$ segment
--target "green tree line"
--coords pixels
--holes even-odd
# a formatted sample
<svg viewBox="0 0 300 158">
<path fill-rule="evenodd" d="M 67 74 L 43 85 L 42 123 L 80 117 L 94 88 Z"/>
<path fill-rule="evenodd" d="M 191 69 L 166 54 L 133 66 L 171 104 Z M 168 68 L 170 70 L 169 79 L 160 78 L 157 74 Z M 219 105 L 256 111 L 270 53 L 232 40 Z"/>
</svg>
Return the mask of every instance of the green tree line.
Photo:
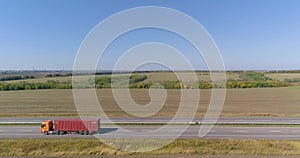
<svg viewBox="0 0 300 158">
<path fill-rule="evenodd" d="M 72 88 L 72 84 L 71 83 L 63 82 L 61 83 L 57 81 L 49 80 L 47 82 L 43 83 L 31 83 L 27 82 L 9 83 L 0 83 L 0 91 L 20 90 L 29 90 L 46 89 L 70 89 Z"/>
<path fill-rule="evenodd" d="M 4 77 L 0 78 L 0 81 L 6 81 L 17 80 L 30 79 L 34 79 L 35 77 L 34 76 L 30 76 L 26 75 L 27 76 L 14 76 Z"/>
<path fill-rule="evenodd" d="M 72 87 L 72 83 L 70 81 L 58 82 L 60 81 L 48 80 L 47 82 L 41 83 L 17 82 L 14 83 L 0 82 L 0 91 L 18 90 L 49 89 L 60 89 L 83 88 L 95 88 L 99 89 L 104 88 L 111 88 L 112 82 L 115 87 L 113 88 L 126 88 L 129 84 L 129 88 L 133 88 L 146 89 L 153 87 L 154 88 L 177 89 L 200 89 L 223 88 L 250 88 L 273 87 L 285 87 L 289 85 L 287 82 L 283 81 L 273 80 L 264 76 L 263 74 L 259 73 L 243 74 L 243 72 L 238 80 L 229 79 L 226 84 L 219 84 L 209 81 L 190 82 L 172 81 L 161 81 L 145 82 L 148 76 L 144 75 L 125 75 L 114 77 L 112 78 L 108 76 L 96 77 L 95 81 L 89 80 L 76 83 L 76 87 Z"/>
</svg>

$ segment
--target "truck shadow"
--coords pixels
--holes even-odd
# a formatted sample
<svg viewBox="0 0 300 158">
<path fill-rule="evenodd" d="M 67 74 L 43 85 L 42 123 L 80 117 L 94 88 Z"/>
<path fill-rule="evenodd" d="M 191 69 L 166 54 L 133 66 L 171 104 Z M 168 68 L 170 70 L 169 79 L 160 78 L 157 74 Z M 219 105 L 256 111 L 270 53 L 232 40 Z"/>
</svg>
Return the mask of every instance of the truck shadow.
<svg viewBox="0 0 300 158">
<path fill-rule="evenodd" d="M 100 128 L 100 130 L 99 134 L 102 134 L 112 132 L 117 130 L 119 128 Z"/>
</svg>

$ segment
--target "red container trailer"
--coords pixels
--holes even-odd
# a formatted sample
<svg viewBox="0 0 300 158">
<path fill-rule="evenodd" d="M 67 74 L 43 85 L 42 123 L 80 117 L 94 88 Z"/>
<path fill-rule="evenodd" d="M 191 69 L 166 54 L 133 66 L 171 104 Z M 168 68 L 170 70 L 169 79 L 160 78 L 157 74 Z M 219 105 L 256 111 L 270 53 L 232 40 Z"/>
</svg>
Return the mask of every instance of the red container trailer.
<svg viewBox="0 0 300 158">
<path fill-rule="evenodd" d="M 99 133 L 100 125 L 100 119 L 57 119 L 55 120 L 50 120 L 44 121 L 41 125 L 41 133 L 46 134 L 44 135 L 54 134 L 58 134 L 56 135 L 63 134 L 94 134 Z"/>
</svg>

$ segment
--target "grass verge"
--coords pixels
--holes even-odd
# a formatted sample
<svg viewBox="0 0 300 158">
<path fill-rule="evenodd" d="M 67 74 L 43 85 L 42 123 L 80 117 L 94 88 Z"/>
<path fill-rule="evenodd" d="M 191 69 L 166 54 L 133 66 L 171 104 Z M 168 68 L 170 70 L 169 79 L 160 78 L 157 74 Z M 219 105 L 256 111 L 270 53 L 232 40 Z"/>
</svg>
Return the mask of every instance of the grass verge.
<svg viewBox="0 0 300 158">
<path fill-rule="evenodd" d="M 97 156 L 127 156 L 150 157 L 155 157 L 161 155 L 173 155 L 177 157 L 184 156 L 193 156 L 222 155 L 230 156 L 241 155 L 247 156 L 251 155 L 268 156 L 283 156 L 292 155 L 290 156 L 300 155 L 300 141 L 282 141 L 260 140 L 229 140 L 207 139 L 180 139 L 175 141 L 167 146 L 155 151 L 142 153 L 134 153 L 126 152 L 114 149 L 95 139 L 28 139 L 22 138 L 20 139 L 0 139 L 0 156 L 5 157 L 22 157 L 27 156 L 31 157 L 34 156 L 39 157 L 43 156 L 52 157 L 71 157 L 78 156 L 82 157 Z"/>
</svg>

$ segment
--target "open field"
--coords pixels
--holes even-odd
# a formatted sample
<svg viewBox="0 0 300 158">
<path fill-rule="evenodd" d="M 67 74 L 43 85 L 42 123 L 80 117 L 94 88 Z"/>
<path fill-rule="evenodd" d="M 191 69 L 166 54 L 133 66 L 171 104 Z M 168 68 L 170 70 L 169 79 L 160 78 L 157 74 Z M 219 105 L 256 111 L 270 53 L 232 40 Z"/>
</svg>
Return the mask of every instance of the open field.
<svg viewBox="0 0 300 158">
<path fill-rule="evenodd" d="M 96 139 L 50 139 L 44 138 L 46 139 L 0 139 L 0 156 L 8 156 L 12 157 L 21 156 L 19 157 L 29 156 L 66 157 L 72 157 L 76 156 L 85 157 L 101 156 L 124 157 L 164 157 L 168 156 L 175 157 L 201 157 L 201 156 L 210 158 L 217 157 L 223 157 L 222 154 L 233 158 L 238 157 L 246 157 L 247 155 L 258 156 L 295 156 L 295 157 L 300 155 L 300 141 L 276 141 L 254 140 L 229 140 L 207 139 L 180 139 L 173 142 L 165 147 L 154 151 L 141 153 L 130 153 L 114 149 L 102 143 Z"/>
<path fill-rule="evenodd" d="M 273 79 L 284 81 L 286 79 L 300 79 L 300 73 L 268 73 L 264 75 Z"/>
<path fill-rule="evenodd" d="M 124 87 L 129 79 L 129 87 L 132 88 L 147 89 L 154 85 L 154 87 L 158 83 L 168 89 L 178 89 L 182 87 L 185 89 L 194 89 L 198 88 L 203 89 L 217 88 L 224 87 L 224 84 L 210 82 L 212 77 L 209 72 L 195 72 L 197 78 L 192 79 L 193 72 L 183 71 L 185 72 L 142 72 L 131 74 L 118 74 L 112 75 L 117 78 L 112 78 L 111 74 L 96 75 L 95 81 L 87 76 L 77 76 L 77 81 L 74 81 L 80 85 L 72 85 L 72 77 L 68 74 L 49 74 L 39 78 L 35 78 L 32 76 L 17 76 L 6 78 L 0 78 L 0 91 L 20 90 L 39 89 L 70 89 L 75 86 L 76 87 L 87 88 L 90 84 L 95 83 L 95 87 L 98 89 L 105 88 L 111 88 L 111 83 L 115 83 L 113 87 Z M 274 87 L 287 87 L 298 86 L 300 82 L 299 78 L 290 79 L 284 78 L 281 81 L 275 78 L 266 77 L 264 72 L 252 72 L 227 72 L 227 88 L 251 88 Z M 221 78 L 222 74 L 216 72 L 217 73 L 213 73 Z M 79 81 L 78 78 L 82 78 L 83 80 Z"/>
<path fill-rule="evenodd" d="M 143 72 L 141 73 L 136 73 L 139 75 L 146 75 L 148 78 L 144 81 L 142 82 L 149 82 L 162 81 L 160 82 L 169 81 L 176 81 L 178 80 L 176 74 L 172 72 Z M 46 74 L 32 74 L 37 78 L 33 79 L 16 80 L 6 81 L 4 82 L 10 83 L 14 83 L 22 81 L 24 81 L 32 83 L 46 82 L 48 80 L 53 80 L 57 81 L 64 82 L 68 81 L 71 82 L 72 78 L 71 76 L 55 77 L 45 77 Z M 199 81 L 209 81 L 211 80 L 210 75 L 208 72 L 195 72 L 196 75 Z M 240 73 L 232 72 L 227 72 L 227 79 L 232 79 L 236 80 L 241 78 L 239 78 Z M 10 74 L 0 74 L 0 77 L 19 76 L 17 73 L 16 75 Z M 106 74 L 102 75 L 96 75 L 96 77 L 110 76 L 112 75 Z M 191 73 L 189 72 L 178 72 L 182 74 L 187 73 Z"/>
<path fill-rule="evenodd" d="M 148 76 L 148 80 L 147 78 L 144 82 L 149 82 L 162 81 L 160 82 L 167 81 L 177 81 L 178 79 L 175 73 L 169 72 L 152 72 L 148 73 L 143 73 Z M 209 81 L 211 80 L 210 75 L 209 73 L 205 72 L 197 72 L 195 73 L 199 81 Z M 238 77 L 238 74 L 233 74 L 229 76 L 232 77 Z M 191 73 L 189 72 L 179 72 L 182 74 L 186 73 L 189 74 Z"/>
<path fill-rule="evenodd" d="M 289 87 L 287 88 L 281 88 L 237 89 L 228 89 L 225 104 L 221 116 L 300 116 L 299 112 L 300 110 L 300 87 Z M 13 91 L 4 91 L 0 92 L 0 116 L 75 116 L 77 114 L 73 99 L 72 90 L 61 90 L 53 89 L 51 90 L 35 90 Z M 122 111 L 115 101 L 110 89 L 99 89 L 97 92 L 99 101 L 108 116 L 128 116 L 128 114 Z M 155 115 L 156 117 L 165 116 L 173 116 L 177 110 L 180 100 L 180 90 L 172 89 L 167 90 L 167 98 L 164 107 Z M 148 93 L 148 89 L 130 89 L 132 97 L 138 104 L 144 105 L 150 102 L 150 98 Z M 210 99 L 210 90 L 201 90 L 200 101 L 199 107 L 197 112 L 197 116 L 203 116 L 207 109 Z M 183 103 L 186 107 L 186 113 L 188 116 L 190 102 Z M 87 98 L 87 105 L 88 103 L 88 96 L 82 96 Z"/>
<path fill-rule="evenodd" d="M 15 83 L 22 82 L 37 83 L 44 83 L 48 81 L 48 80 L 52 80 L 62 82 L 70 82 L 72 81 L 72 77 L 71 76 L 67 76 L 65 77 L 44 77 L 33 79 L 28 79 L 18 80 L 4 81 L 7 83 Z"/>
<path fill-rule="evenodd" d="M 178 80 L 175 74 L 171 72 L 150 72 L 148 73 L 136 73 L 139 75 L 145 75 L 149 78 L 144 81 L 144 82 L 165 81 L 174 81 Z M 17 80 L 5 81 L 8 83 L 14 83 L 22 81 L 24 81 L 32 83 L 46 82 L 48 80 L 53 80 L 63 82 L 67 82 L 65 81 L 71 82 L 72 78 L 71 76 L 57 77 L 45 77 L 40 75 L 35 79 L 31 79 Z M 197 72 L 196 74 L 200 82 L 201 81 L 210 81 L 210 77 L 209 73 L 205 73 Z M 238 74 L 234 73 L 235 74 L 230 74 L 229 76 L 234 78 L 238 78 Z M 99 77 L 110 76 L 112 75 L 106 74 L 104 75 L 96 75 L 96 77 Z M 181 73 L 185 73 L 185 72 L 181 72 Z M 186 73 L 190 73 L 188 72 L 186 72 Z"/>
<path fill-rule="evenodd" d="M 25 71 L 0 71 L 0 78 L 10 77 L 15 76 L 26 76 L 24 75 L 34 76 L 36 78 L 43 78 L 47 75 L 54 74 L 65 74 L 73 72 L 71 71 L 32 71 L 29 70 Z"/>
<path fill-rule="evenodd" d="M 23 76 L 27 75 L 36 77 L 34 78 L 36 79 L 30 79 L 6 81 L 7 82 L 16 82 L 20 81 L 37 82 L 46 82 L 47 80 L 66 81 L 71 81 L 71 76 L 51 77 L 46 77 L 47 75 L 56 74 L 64 75 L 68 73 L 72 73 L 72 71 L 56 71 L 42 72 L 28 71 L 23 72 L 21 71 L 19 72 L 11 72 L 6 74 L 0 73 L 0 78 L 10 77 L 15 76 Z M 161 81 L 172 81 L 177 80 L 175 73 L 166 71 L 159 71 L 155 72 L 142 72 L 136 73 L 142 75 L 147 75 L 149 79 L 145 80 L 146 82 Z M 285 79 L 299 79 L 300 77 L 300 73 L 288 73 L 286 72 L 284 73 L 260 72 L 265 74 L 265 76 L 276 80 L 279 80 L 283 81 Z M 231 79 L 236 80 L 240 79 L 240 74 L 247 72 L 241 71 L 240 72 L 234 71 L 228 71 L 226 72 L 227 76 L 227 79 Z M 197 71 L 196 74 L 200 82 L 201 81 L 209 81 L 210 77 L 209 72 L 205 72 Z M 110 76 L 109 74 L 106 74 L 102 75 L 96 75 L 97 77 L 106 76 Z M 183 73 L 190 73 L 188 72 L 180 72 Z"/>
</svg>

